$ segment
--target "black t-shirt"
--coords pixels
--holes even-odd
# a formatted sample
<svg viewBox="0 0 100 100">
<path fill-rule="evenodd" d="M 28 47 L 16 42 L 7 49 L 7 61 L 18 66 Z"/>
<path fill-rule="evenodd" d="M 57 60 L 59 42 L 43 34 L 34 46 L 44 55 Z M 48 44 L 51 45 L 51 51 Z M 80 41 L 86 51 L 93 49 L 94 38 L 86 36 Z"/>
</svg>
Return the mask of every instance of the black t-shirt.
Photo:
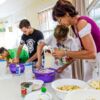
<svg viewBox="0 0 100 100">
<path fill-rule="evenodd" d="M 28 48 L 29 53 L 29 57 L 31 57 L 36 53 L 37 49 L 38 41 L 44 39 L 42 32 L 41 32 L 38 30 L 34 29 L 33 33 L 29 35 L 28 36 L 24 34 L 22 35 L 20 43 L 21 45 L 26 44 Z M 38 59 L 34 60 L 34 61 L 38 61 L 36 60 Z"/>
</svg>

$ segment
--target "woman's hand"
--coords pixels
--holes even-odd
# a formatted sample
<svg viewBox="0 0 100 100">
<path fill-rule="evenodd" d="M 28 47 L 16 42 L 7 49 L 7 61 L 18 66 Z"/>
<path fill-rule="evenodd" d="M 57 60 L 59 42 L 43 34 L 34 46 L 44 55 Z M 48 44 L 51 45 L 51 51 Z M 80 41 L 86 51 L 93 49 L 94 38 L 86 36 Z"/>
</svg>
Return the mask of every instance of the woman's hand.
<svg viewBox="0 0 100 100">
<path fill-rule="evenodd" d="M 59 50 L 58 49 L 54 50 L 55 51 L 51 54 L 56 58 L 60 58 L 59 59 L 63 57 L 64 55 L 65 57 L 65 51 L 63 50 Z"/>
</svg>

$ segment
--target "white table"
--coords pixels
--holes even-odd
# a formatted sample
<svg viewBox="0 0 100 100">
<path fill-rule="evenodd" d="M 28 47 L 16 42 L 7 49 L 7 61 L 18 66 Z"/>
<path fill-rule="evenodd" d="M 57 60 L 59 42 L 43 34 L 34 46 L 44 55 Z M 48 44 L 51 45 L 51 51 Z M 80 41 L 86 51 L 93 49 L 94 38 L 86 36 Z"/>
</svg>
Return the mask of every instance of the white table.
<svg viewBox="0 0 100 100">
<path fill-rule="evenodd" d="M 20 87 L 20 83 L 24 81 L 25 81 L 24 75 L 19 76 L 13 75 L 15 76 L 11 76 L 11 74 L 9 74 L 8 77 L 3 77 L 5 78 L 0 77 L 0 100 L 25 100 L 23 99 L 25 98 L 21 97 L 21 93 L 19 92 L 21 92 Z M 50 93 L 52 94 L 53 98 L 53 100 L 59 100 L 56 96 L 52 88 L 51 87 L 50 83 L 46 84 L 45 85 Z"/>
</svg>

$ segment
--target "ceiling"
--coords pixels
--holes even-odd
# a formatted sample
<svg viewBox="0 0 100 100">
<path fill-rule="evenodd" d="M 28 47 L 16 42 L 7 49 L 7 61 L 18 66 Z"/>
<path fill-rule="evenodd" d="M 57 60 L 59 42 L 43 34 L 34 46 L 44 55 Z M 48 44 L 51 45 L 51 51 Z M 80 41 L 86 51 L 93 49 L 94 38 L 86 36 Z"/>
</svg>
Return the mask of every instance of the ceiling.
<svg viewBox="0 0 100 100">
<path fill-rule="evenodd" d="M 22 9 L 23 8 L 28 6 L 34 2 L 36 0 L 6 0 L 6 2 L 5 2 L 1 5 L 0 6 L 0 19 L 1 19 L 10 15 L 16 12 L 17 11 Z"/>
</svg>

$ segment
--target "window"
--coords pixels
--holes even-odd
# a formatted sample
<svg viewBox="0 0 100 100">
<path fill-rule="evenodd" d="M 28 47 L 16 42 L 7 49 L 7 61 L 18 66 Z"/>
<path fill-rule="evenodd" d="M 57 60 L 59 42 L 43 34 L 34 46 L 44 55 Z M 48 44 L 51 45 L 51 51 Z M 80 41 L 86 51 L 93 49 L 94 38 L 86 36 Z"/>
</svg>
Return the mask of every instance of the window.
<svg viewBox="0 0 100 100">
<path fill-rule="evenodd" d="M 90 17 L 94 19 L 96 23 L 100 26 L 100 12 L 99 14 L 100 10 L 100 0 L 94 0 L 93 6 L 92 4 L 90 7 L 89 9 L 88 7 L 88 13 Z"/>
<path fill-rule="evenodd" d="M 100 26 L 100 13 L 97 12 L 100 12 L 100 1 L 98 1 L 94 7 L 89 13 L 89 17 L 90 16 L 96 21 L 99 26 Z"/>
<path fill-rule="evenodd" d="M 40 30 L 43 32 L 44 38 L 47 38 L 52 34 L 55 27 L 57 23 L 53 21 L 52 16 L 52 9 L 50 9 L 52 8 L 48 9 L 39 13 L 38 14 L 39 20 Z"/>
<path fill-rule="evenodd" d="M 94 0 L 89 0 L 89 6 L 93 1 Z"/>
<path fill-rule="evenodd" d="M 90 6 L 94 0 L 85 0 L 86 7 Z"/>
</svg>

